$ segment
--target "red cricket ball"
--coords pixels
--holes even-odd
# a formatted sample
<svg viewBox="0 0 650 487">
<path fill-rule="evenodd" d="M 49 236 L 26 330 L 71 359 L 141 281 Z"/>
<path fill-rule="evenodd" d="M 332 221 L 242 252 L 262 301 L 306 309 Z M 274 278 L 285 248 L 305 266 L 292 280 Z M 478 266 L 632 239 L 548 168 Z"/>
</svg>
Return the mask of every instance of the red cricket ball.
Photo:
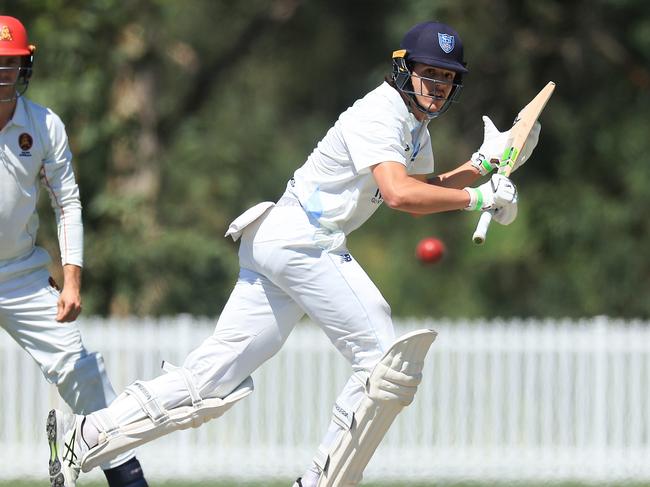
<svg viewBox="0 0 650 487">
<path fill-rule="evenodd" d="M 433 237 L 428 237 L 423 239 L 417 244 L 416 251 L 416 256 L 421 262 L 429 264 L 438 262 L 443 256 L 445 252 L 445 244 L 440 240 Z"/>
</svg>

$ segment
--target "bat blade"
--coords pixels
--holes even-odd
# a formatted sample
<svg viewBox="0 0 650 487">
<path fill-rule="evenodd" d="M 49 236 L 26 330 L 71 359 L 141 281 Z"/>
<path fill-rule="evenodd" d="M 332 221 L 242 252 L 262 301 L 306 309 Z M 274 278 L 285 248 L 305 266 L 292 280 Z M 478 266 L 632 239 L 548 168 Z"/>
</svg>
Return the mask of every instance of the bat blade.
<svg viewBox="0 0 650 487">
<path fill-rule="evenodd" d="M 499 164 L 498 173 L 509 177 L 520 153 L 524 146 L 530 132 L 552 94 L 555 88 L 555 83 L 550 81 L 518 114 L 510 130 L 512 138 L 510 145 L 504 152 Z M 483 212 L 480 218 L 472 238 L 475 244 L 484 244 L 488 229 L 492 219 L 492 213 L 488 212 Z"/>
<path fill-rule="evenodd" d="M 499 165 L 499 173 L 509 176 L 516 161 L 527 140 L 528 136 L 555 89 L 555 83 L 550 81 L 518 114 L 513 123 L 511 130 L 512 140 L 511 145 L 505 151 Z"/>
</svg>

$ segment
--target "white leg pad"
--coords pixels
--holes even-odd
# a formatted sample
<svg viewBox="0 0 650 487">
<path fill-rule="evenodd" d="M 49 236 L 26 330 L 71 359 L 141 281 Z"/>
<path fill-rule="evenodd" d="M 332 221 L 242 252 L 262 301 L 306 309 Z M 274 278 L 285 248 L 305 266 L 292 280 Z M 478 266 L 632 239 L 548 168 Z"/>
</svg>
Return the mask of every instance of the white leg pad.
<svg viewBox="0 0 650 487">
<path fill-rule="evenodd" d="M 413 401 L 417 388 L 421 381 L 424 360 L 428 351 L 436 336 L 433 330 L 426 329 L 412 332 L 400 337 L 391 347 L 375 367 L 366 382 L 366 395 L 353 415 L 350 422 L 340 421 L 341 426 L 347 426 L 346 430 L 338 437 L 329 453 L 321 452 L 314 461 L 322 468 L 317 487 L 352 487 L 358 485 L 362 478 L 365 467 L 399 412 Z M 340 414 L 335 407 L 335 420 L 339 419 Z"/>
<path fill-rule="evenodd" d="M 166 364 L 165 370 L 181 373 L 186 380 L 192 405 L 178 407 L 168 410 L 161 407 L 157 400 L 141 382 L 137 382 L 127 388 L 126 393 L 133 395 L 138 401 L 148 417 L 126 425 L 116 425 L 104 409 L 95 414 L 94 418 L 102 423 L 98 444 L 85 454 L 81 462 L 81 471 L 86 472 L 124 452 L 151 441 L 174 431 L 199 426 L 209 420 L 220 417 L 235 403 L 252 393 L 253 389 L 253 382 L 251 377 L 246 378 L 237 388 L 224 398 L 200 398 L 187 370 Z"/>
</svg>

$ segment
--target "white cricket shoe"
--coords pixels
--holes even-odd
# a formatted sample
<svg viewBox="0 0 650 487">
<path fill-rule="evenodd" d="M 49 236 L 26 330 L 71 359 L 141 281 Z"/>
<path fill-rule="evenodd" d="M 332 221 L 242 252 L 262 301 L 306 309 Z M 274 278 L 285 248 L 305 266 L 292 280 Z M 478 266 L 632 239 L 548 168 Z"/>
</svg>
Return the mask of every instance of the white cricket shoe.
<svg viewBox="0 0 650 487">
<path fill-rule="evenodd" d="M 296 480 L 292 486 L 293 487 L 303 487 L 302 484 L 301 479 L 300 477 L 296 479 Z"/>
<path fill-rule="evenodd" d="M 88 449 L 81 436 L 81 420 L 83 416 L 65 413 L 54 409 L 49 412 L 47 419 L 46 429 L 50 451 L 49 466 L 49 471 L 51 487 L 75 487 L 80 471 L 80 464 L 83 455 Z"/>
</svg>

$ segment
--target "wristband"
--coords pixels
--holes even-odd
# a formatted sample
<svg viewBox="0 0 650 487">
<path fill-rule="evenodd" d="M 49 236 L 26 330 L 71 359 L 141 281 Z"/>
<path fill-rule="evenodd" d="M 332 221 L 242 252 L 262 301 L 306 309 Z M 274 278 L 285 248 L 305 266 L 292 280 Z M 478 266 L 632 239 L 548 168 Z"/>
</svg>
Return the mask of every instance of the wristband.
<svg viewBox="0 0 650 487">
<path fill-rule="evenodd" d="M 463 210 L 470 211 L 476 211 L 481 209 L 483 205 L 483 197 L 482 192 L 478 190 L 473 188 L 465 187 L 464 190 L 467 191 L 470 197 L 470 200 L 468 204 Z"/>
</svg>

